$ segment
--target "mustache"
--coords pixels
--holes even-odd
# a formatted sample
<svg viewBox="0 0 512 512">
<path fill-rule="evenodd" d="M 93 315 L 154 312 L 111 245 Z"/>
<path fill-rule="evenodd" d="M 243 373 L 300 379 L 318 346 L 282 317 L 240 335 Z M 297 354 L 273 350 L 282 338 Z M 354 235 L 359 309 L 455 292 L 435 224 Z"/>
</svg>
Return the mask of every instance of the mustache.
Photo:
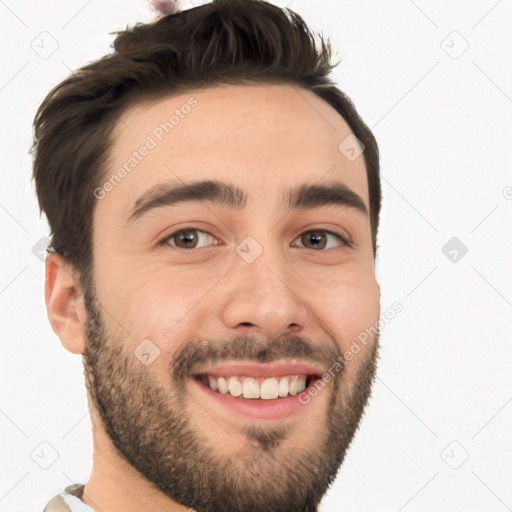
<svg viewBox="0 0 512 512">
<path fill-rule="evenodd" d="M 328 369 L 341 355 L 336 346 L 317 346 L 301 337 L 293 335 L 286 335 L 270 341 L 266 341 L 250 336 L 235 336 L 225 341 L 204 339 L 189 343 L 176 353 L 171 364 L 170 371 L 173 380 L 177 383 L 182 383 L 185 379 L 194 375 L 203 366 L 209 364 L 216 364 L 227 361 L 246 361 L 260 363 L 269 363 L 285 359 L 295 359 L 306 362 L 318 363 Z"/>
</svg>

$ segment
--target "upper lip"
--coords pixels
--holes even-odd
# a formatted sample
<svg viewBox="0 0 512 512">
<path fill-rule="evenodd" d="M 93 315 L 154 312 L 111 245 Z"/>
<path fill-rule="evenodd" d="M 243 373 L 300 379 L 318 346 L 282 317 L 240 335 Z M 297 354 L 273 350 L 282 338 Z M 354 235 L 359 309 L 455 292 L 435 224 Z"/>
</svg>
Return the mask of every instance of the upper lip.
<svg viewBox="0 0 512 512">
<path fill-rule="evenodd" d="M 210 366 L 206 366 L 195 372 L 195 375 L 210 375 L 214 377 L 229 376 L 244 376 L 256 378 L 263 377 L 275 377 L 291 375 L 301 375 L 320 376 L 326 371 L 313 362 L 292 360 L 293 361 L 278 361 L 270 363 L 239 362 L 235 361 L 224 362 Z"/>
</svg>

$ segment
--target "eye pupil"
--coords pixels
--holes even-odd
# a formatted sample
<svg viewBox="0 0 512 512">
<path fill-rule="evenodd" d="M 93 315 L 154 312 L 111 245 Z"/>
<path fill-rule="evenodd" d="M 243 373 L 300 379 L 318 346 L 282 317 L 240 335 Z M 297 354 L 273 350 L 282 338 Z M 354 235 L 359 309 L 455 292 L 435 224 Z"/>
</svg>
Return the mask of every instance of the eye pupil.
<svg viewBox="0 0 512 512">
<path fill-rule="evenodd" d="M 197 234 L 196 230 L 184 230 L 175 235 L 177 243 L 179 239 L 179 241 L 183 241 L 185 238 L 185 243 L 187 248 L 191 246 L 190 245 L 191 241 L 195 245 L 197 242 L 198 237 Z M 177 245 L 179 246 L 178 242 Z"/>
<path fill-rule="evenodd" d="M 313 240 L 316 240 L 312 243 L 313 248 L 324 248 L 326 243 L 325 238 L 322 233 L 324 233 L 320 231 L 313 231 L 306 234 L 302 238 L 308 240 L 308 239 Z M 322 245 L 321 240 L 323 236 L 324 238 L 324 242 Z M 303 244 L 306 245 L 308 244 Z"/>
</svg>

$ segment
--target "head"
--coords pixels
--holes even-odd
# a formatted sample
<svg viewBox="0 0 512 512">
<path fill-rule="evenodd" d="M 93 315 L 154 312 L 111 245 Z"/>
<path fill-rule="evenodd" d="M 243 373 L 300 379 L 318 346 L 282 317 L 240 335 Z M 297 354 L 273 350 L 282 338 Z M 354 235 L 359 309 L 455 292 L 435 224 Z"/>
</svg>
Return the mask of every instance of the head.
<svg viewBox="0 0 512 512">
<path fill-rule="evenodd" d="M 51 229 L 50 254 L 47 258 L 45 292 L 49 321 L 66 349 L 82 356 L 96 443 L 110 443 L 114 451 L 109 463 L 147 482 L 158 496 L 197 510 L 314 510 L 336 475 L 356 431 L 370 393 L 378 351 L 378 333 L 368 337 L 351 353 L 355 340 L 379 320 L 380 292 L 374 269 L 381 197 L 377 143 L 348 97 L 332 83 L 330 45 L 312 34 L 297 14 L 257 0 L 218 0 L 117 33 L 112 53 L 79 69 L 50 92 L 36 114 L 33 152 L 36 192 Z M 229 389 L 223 396 L 224 378 Z"/>
</svg>

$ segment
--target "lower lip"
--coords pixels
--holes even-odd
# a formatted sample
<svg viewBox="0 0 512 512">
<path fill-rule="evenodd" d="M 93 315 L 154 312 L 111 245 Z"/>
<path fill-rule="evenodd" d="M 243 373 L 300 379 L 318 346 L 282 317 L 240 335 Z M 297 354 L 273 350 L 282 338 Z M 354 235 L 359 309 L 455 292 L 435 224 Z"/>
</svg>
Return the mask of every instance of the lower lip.
<svg viewBox="0 0 512 512">
<path fill-rule="evenodd" d="M 314 380 L 312 380 L 307 388 L 297 395 L 282 398 L 267 400 L 244 399 L 222 394 L 213 390 L 206 386 L 198 379 L 194 377 L 193 381 L 196 386 L 211 399 L 235 412 L 254 419 L 281 420 L 293 415 L 305 407 L 305 405 L 299 401 L 301 394 L 306 393 Z M 310 405 L 309 401 L 306 405 Z"/>
</svg>

